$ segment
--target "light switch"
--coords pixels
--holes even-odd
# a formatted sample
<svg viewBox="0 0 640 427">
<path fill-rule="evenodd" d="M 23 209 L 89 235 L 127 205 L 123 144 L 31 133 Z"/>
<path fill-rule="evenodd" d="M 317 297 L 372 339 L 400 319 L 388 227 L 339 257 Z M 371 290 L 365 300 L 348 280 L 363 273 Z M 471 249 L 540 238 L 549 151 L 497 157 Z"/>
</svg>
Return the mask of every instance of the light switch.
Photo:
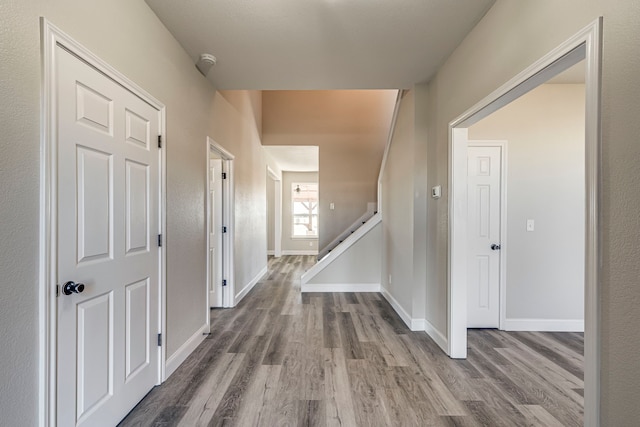
<svg viewBox="0 0 640 427">
<path fill-rule="evenodd" d="M 334 210 L 335 208 L 335 206 L 333 202 L 331 202 L 330 205 L 330 210 Z"/>
<path fill-rule="evenodd" d="M 526 231 L 529 232 L 533 232 L 535 227 L 534 226 L 534 220 L 532 219 L 527 219 L 526 224 Z"/>
<path fill-rule="evenodd" d="M 432 198 L 437 199 L 441 197 L 441 186 L 439 185 L 432 187 L 432 189 L 431 194 Z"/>
</svg>

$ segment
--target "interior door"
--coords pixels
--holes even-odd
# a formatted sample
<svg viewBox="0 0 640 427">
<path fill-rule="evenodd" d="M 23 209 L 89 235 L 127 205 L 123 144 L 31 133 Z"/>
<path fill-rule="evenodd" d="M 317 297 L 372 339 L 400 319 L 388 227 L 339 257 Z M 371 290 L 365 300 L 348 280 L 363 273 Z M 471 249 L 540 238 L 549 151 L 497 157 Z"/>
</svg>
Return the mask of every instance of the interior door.
<svg viewBox="0 0 640 427">
<path fill-rule="evenodd" d="M 475 146 L 470 144 L 468 148 L 468 251 L 468 328 L 498 328 L 500 317 L 500 282 L 501 214 L 502 148 L 498 146 Z"/>
<path fill-rule="evenodd" d="M 222 257 L 222 169 L 222 160 L 211 158 L 209 161 L 210 168 L 209 173 L 210 180 L 209 187 L 209 226 L 210 234 L 209 239 L 210 275 L 209 279 L 210 307 L 223 307 L 223 289 L 222 282 L 223 278 Z"/>
<path fill-rule="evenodd" d="M 57 173 L 57 267 L 60 290 L 57 309 L 57 426 L 115 426 L 159 380 L 159 351 L 157 336 L 159 329 L 159 251 L 157 241 L 159 230 L 159 153 L 156 141 L 160 131 L 160 113 L 138 97 L 62 48 L 56 47 Z"/>
</svg>

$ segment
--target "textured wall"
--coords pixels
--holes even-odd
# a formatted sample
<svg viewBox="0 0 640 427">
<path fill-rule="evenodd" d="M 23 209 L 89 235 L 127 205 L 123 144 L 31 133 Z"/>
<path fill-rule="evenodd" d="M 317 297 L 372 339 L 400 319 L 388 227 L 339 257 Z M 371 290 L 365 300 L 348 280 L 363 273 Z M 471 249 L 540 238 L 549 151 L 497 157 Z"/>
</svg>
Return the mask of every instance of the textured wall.
<svg viewBox="0 0 640 427">
<path fill-rule="evenodd" d="M 413 199 L 414 195 L 413 176 L 414 172 L 415 118 L 414 91 L 409 91 L 404 94 L 398 113 L 393 137 L 382 178 L 382 209 L 383 225 L 382 229 L 383 245 L 382 260 L 383 264 L 382 273 L 382 286 L 413 318 L 413 246 L 414 242 L 413 229 Z"/>
<path fill-rule="evenodd" d="M 2 422 L 8 425 L 36 425 L 37 420 L 38 326 L 38 270 L 39 118 L 39 41 L 38 36 L 37 5 L 30 2 L 11 1 L 0 4 L 0 97 L 0 155 L 0 334 L 2 341 L 0 349 L 0 411 Z"/>
</svg>

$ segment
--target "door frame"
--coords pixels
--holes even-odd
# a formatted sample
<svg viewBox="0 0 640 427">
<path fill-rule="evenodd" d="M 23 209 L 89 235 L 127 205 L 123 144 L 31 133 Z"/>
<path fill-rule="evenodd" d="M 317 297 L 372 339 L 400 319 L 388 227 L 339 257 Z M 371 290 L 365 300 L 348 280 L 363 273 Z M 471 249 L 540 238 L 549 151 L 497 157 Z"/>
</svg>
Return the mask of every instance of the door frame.
<svg viewBox="0 0 640 427">
<path fill-rule="evenodd" d="M 278 258 L 282 256 L 282 178 L 275 173 L 268 165 L 267 167 L 267 172 L 269 179 L 273 181 L 274 189 L 274 232 L 274 257 Z"/>
<path fill-rule="evenodd" d="M 507 174 L 508 170 L 507 153 L 508 141 L 504 140 L 468 140 L 467 147 L 471 146 L 480 147 L 501 147 L 501 162 L 500 169 L 501 173 L 500 192 L 500 242 L 501 248 L 499 251 L 499 260 L 500 264 L 499 273 L 499 329 L 504 330 L 506 322 L 506 281 L 507 273 L 506 266 L 507 252 L 508 248 L 505 244 L 507 240 L 507 204 L 508 200 L 507 195 Z"/>
<path fill-rule="evenodd" d="M 212 161 L 211 154 L 218 151 L 211 150 L 210 144 L 207 143 L 207 151 L 206 156 L 207 160 L 206 175 L 206 193 L 205 198 L 206 202 L 205 211 L 206 225 L 205 223 L 206 233 L 206 248 L 205 253 L 207 254 L 206 263 L 206 279 L 207 283 L 206 304 L 207 308 L 205 322 L 207 326 L 207 331 L 211 332 L 210 325 L 210 320 L 209 310 L 211 308 L 211 295 L 210 286 L 212 266 L 209 254 L 211 249 L 211 219 L 215 214 L 211 208 L 211 159 Z M 222 262 L 220 262 L 220 266 L 223 270 L 221 276 L 224 277 L 224 270 L 223 265 L 224 256 L 222 252 L 222 248 L 218 248 L 216 257 L 221 256 L 222 258 Z M 220 283 L 222 297 L 224 298 L 224 289 Z M 222 217 L 219 222 L 223 223 Z M 217 177 L 216 179 L 221 179 L 221 177 Z M 222 194 L 221 196 L 222 200 L 224 197 Z M 220 306 L 222 307 L 224 300 L 223 301 Z M 221 191 L 224 195 L 224 190 Z M 220 159 L 222 164 L 223 160 Z"/>
<path fill-rule="evenodd" d="M 55 97 L 56 79 L 55 73 L 57 60 L 56 53 L 58 45 L 100 72 L 156 109 L 160 114 L 160 133 L 163 137 L 162 146 L 159 152 L 160 193 L 158 211 L 159 217 L 159 234 L 166 235 L 166 108 L 161 102 L 89 50 L 66 34 L 43 17 L 40 18 L 42 67 L 40 156 L 39 235 L 39 346 L 38 359 L 39 369 L 38 380 L 39 410 L 38 419 L 41 426 L 55 426 L 57 417 L 57 379 L 56 375 L 57 363 L 57 298 L 56 293 L 57 273 L 57 130 Z M 158 325 L 159 333 L 166 337 L 166 251 L 160 246 L 159 251 L 159 312 Z M 165 373 L 166 347 L 164 341 L 158 352 L 159 364 L 157 384 L 163 382 Z"/>
<path fill-rule="evenodd" d="M 600 408 L 600 296 L 599 282 L 600 276 L 599 225 L 600 217 L 599 204 L 601 179 L 600 175 L 601 119 L 600 103 L 601 81 L 602 17 L 600 17 L 455 119 L 449 123 L 449 191 L 448 208 L 449 212 L 448 295 L 448 333 L 447 354 L 453 358 L 466 358 L 466 297 L 466 264 L 460 260 L 466 260 L 466 175 L 468 127 L 582 60 L 586 62 L 585 155 L 585 175 L 586 193 L 585 216 L 585 286 L 584 381 L 584 422 L 586 426 L 599 426 Z"/>
<path fill-rule="evenodd" d="M 235 242 L 235 213 L 234 180 L 234 155 L 227 150 L 210 137 L 207 136 L 206 140 L 207 182 L 207 195 L 206 199 L 208 204 L 209 198 L 209 160 L 211 152 L 215 152 L 222 160 L 222 165 L 223 171 L 227 173 L 227 177 L 222 184 L 222 200 L 223 205 L 222 214 L 222 225 L 227 227 L 227 232 L 222 235 L 222 258 L 223 280 L 227 281 L 226 289 L 223 289 L 223 308 L 228 308 L 235 307 L 236 303 L 235 292 L 235 272 L 234 268 L 235 264 L 234 258 Z M 209 297 L 208 274 L 211 268 L 209 257 L 207 256 L 206 266 L 207 276 L 206 297 L 206 308 L 207 324 L 210 325 L 209 306 Z M 208 255 L 209 235 L 209 225 L 208 221 L 205 228 L 206 236 L 206 252 Z"/>
</svg>

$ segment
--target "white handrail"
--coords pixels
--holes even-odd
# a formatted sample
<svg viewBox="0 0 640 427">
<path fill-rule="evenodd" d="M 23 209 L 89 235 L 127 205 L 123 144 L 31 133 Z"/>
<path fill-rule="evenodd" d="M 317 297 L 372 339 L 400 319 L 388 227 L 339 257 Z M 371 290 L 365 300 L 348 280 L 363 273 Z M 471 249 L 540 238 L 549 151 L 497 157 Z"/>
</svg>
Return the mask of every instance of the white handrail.
<svg viewBox="0 0 640 427">
<path fill-rule="evenodd" d="M 376 212 L 376 203 L 370 202 L 367 205 L 367 210 L 362 216 L 357 219 L 350 225 L 339 235 L 330 242 L 329 244 L 325 245 L 319 253 L 317 259 L 320 260 L 344 240 L 352 233 L 356 230 L 372 217 Z"/>
<path fill-rule="evenodd" d="M 320 260 L 301 276 L 301 284 L 305 284 L 323 270 L 354 244 L 372 230 L 375 226 L 381 222 L 381 217 L 380 213 L 376 213 L 364 224 L 353 233 L 349 234 L 345 240 L 334 249 L 326 256 Z"/>
</svg>

